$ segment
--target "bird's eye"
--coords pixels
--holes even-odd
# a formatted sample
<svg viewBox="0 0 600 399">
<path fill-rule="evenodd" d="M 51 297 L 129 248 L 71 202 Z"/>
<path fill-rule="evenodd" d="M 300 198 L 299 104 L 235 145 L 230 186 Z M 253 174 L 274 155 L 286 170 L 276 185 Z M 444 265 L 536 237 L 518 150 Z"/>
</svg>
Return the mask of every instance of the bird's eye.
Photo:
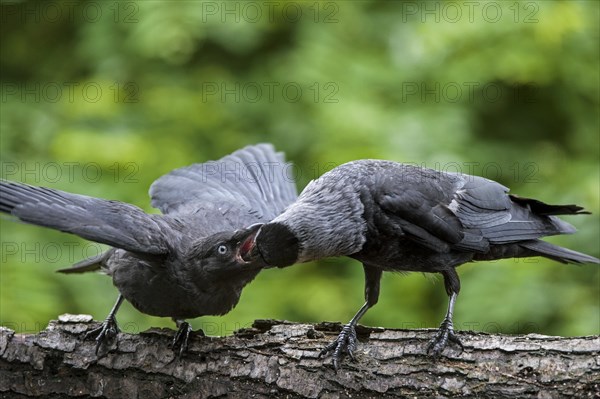
<svg viewBox="0 0 600 399">
<path fill-rule="evenodd" d="M 226 245 L 225 245 L 222 244 L 217 247 L 217 252 L 221 255 L 223 255 L 227 253 L 228 249 Z"/>
</svg>

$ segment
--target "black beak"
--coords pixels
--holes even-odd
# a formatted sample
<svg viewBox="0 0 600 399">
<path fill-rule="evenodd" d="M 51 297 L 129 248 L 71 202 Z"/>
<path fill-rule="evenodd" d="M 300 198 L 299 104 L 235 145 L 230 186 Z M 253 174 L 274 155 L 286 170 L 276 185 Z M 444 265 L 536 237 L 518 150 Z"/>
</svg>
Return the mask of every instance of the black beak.
<svg viewBox="0 0 600 399">
<path fill-rule="evenodd" d="M 258 223 L 241 230 L 236 233 L 236 238 L 238 241 L 236 257 L 240 263 L 250 263 L 263 258 L 259 256 L 259 254 L 255 239 L 259 233 L 263 223 Z"/>
</svg>

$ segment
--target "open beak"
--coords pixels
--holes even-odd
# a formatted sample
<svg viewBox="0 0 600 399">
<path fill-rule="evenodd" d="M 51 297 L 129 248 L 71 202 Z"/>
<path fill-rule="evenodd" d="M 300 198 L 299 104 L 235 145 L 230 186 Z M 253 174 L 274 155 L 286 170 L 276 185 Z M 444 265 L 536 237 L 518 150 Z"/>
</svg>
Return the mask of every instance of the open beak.
<svg viewBox="0 0 600 399">
<path fill-rule="evenodd" d="M 262 223 L 258 223 L 250 226 L 245 229 L 239 231 L 236 235 L 238 235 L 239 243 L 236 255 L 236 259 L 239 263 L 244 264 L 250 263 L 254 260 L 256 260 L 256 255 L 258 255 L 258 248 L 256 248 L 256 242 L 255 240 L 260 230 L 263 225 Z"/>
</svg>

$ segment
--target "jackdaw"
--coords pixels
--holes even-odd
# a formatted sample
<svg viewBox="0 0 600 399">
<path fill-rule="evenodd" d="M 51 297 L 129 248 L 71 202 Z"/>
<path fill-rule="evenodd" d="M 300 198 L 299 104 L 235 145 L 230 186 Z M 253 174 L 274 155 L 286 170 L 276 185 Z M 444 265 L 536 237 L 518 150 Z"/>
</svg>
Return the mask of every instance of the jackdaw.
<svg viewBox="0 0 600 399">
<path fill-rule="evenodd" d="M 449 341 L 462 346 L 453 329 L 453 308 L 460 289 L 460 280 L 454 268 L 467 262 L 508 258 L 540 256 L 564 263 L 600 263 L 597 258 L 551 244 L 538 239 L 545 236 L 576 232 L 574 227 L 555 216 L 589 213 L 575 205 L 549 205 L 537 200 L 508 194 L 508 188 L 494 181 L 485 178 L 458 173 L 448 173 L 389 161 L 375 160 L 358 160 L 337 167 L 310 183 L 295 202 L 280 215 L 252 235 L 255 241 L 241 250 L 241 258 L 270 267 L 282 267 L 333 256 L 349 256 L 362 262 L 365 275 L 365 303 L 340 333 L 338 338 L 322 350 L 321 355 L 333 352 L 333 362 L 336 369 L 342 356 L 346 353 L 352 357 L 357 345 L 355 327 L 360 318 L 378 301 L 382 271 L 414 271 L 442 274 L 449 299 L 447 312 L 437 334 L 427 347 L 427 352 L 437 358 Z"/>
<path fill-rule="evenodd" d="M 271 145 L 262 144 L 246 147 L 216 161 L 177 169 L 161 177 L 152 184 L 149 191 L 152 205 L 164 214 L 147 214 L 139 208 L 123 202 L 101 199 L 8 181 L 0 181 L 0 211 L 14 215 L 21 221 L 74 234 L 86 239 L 112 246 L 105 253 L 80 262 L 61 272 L 74 273 L 101 270 L 110 276 L 120 295 L 103 324 L 90 333 L 96 336 L 96 350 L 119 331 L 115 316 L 123 300 L 127 300 L 138 310 L 149 315 L 172 318 L 179 328 L 171 345 L 182 353 L 186 348 L 191 326 L 183 320 L 206 315 L 224 315 L 238 303 L 243 287 L 254 279 L 261 268 L 241 259 L 238 249 L 245 250 L 260 224 L 273 219 L 297 198 L 295 183 L 286 174 L 288 166 L 282 153 L 276 153 Z"/>
</svg>

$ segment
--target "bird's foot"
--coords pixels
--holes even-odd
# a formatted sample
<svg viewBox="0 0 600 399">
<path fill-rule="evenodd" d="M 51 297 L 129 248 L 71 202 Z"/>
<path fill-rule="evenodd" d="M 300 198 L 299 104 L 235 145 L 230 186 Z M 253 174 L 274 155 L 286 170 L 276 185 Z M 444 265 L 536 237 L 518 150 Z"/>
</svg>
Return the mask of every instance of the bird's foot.
<svg viewBox="0 0 600 399">
<path fill-rule="evenodd" d="M 178 324 L 178 329 L 170 346 L 173 350 L 173 351 L 177 353 L 177 357 L 181 357 L 188 347 L 188 342 L 189 336 L 192 331 L 192 328 L 190 324 L 184 321 Z"/>
<path fill-rule="evenodd" d="M 120 331 L 116 319 L 113 315 L 109 315 L 105 320 L 100 327 L 94 329 L 87 332 L 84 337 L 84 340 L 94 336 L 96 343 L 95 348 L 95 354 L 98 356 L 99 349 L 103 344 L 108 345 L 110 341 L 114 339 Z"/>
<path fill-rule="evenodd" d="M 343 328 L 338 337 L 319 352 L 319 358 L 332 352 L 333 364 L 335 370 L 338 370 L 340 362 L 344 355 L 347 354 L 353 360 L 355 360 L 354 353 L 357 347 L 357 337 L 355 327 L 353 324 L 346 324 Z"/>
<path fill-rule="evenodd" d="M 455 334 L 452 321 L 445 319 L 441 324 L 437 333 L 434 337 L 429 343 L 427 347 L 427 353 L 436 359 L 438 357 L 446 346 L 448 342 L 455 344 L 460 347 L 461 351 L 465 349 L 464 348 L 459 338 Z"/>
</svg>

